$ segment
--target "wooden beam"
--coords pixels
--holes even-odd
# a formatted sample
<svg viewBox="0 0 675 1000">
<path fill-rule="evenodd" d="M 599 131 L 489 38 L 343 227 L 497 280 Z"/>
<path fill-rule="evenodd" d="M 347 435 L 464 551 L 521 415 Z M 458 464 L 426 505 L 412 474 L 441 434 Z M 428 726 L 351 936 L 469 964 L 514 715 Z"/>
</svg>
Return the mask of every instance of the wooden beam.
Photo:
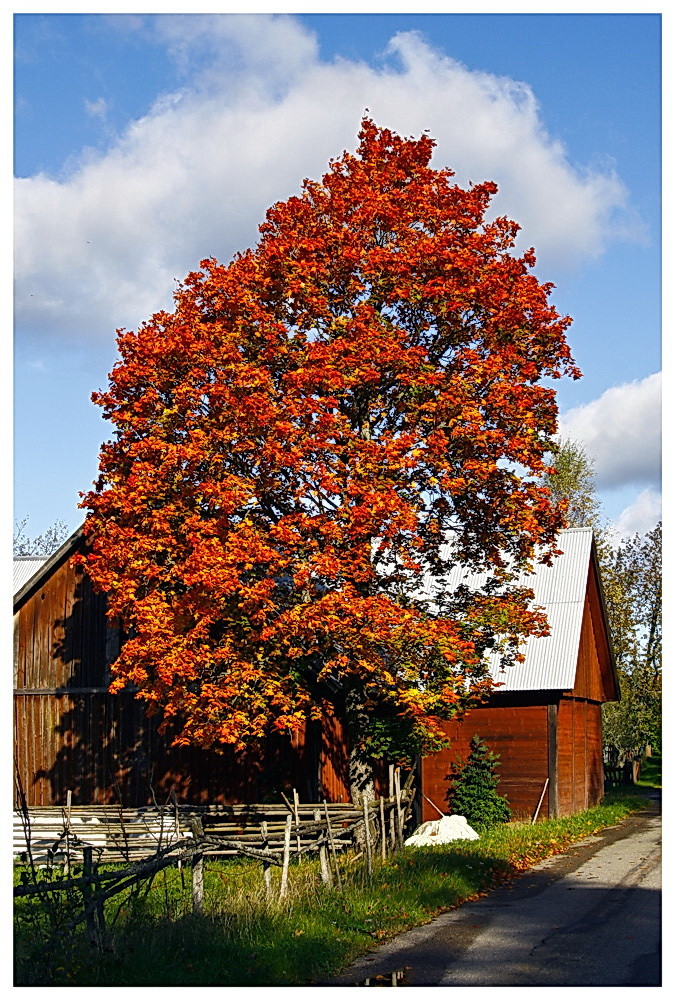
<svg viewBox="0 0 675 1000">
<path fill-rule="evenodd" d="M 548 735 L 548 776 L 549 780 L 548 791 L 548 812 L 549 818 L 557 818 L 558 812 L 558 703 L 550 703 L 547 707 Z"/>
</svg>

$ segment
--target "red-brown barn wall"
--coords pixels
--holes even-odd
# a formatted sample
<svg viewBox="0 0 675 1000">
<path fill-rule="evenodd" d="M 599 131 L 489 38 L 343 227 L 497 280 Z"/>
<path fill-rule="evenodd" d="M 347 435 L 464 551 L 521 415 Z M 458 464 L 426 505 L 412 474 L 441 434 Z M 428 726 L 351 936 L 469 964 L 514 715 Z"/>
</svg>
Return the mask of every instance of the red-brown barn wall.
<svg viewBox="0 0 675 1000">
<path fill-rule="evenodd" d="M 451 765 L 457 757 L 464 759 L 468 756 L 470 740 L 476 733 L 500 759 L 498 794 L 506 795 L 516 818 L 527 818 L 533 815 L 540 797 L 548 772 L 547 704 L 493 705 L 472 709 L 460 722 L 454 720 L 444 724 L 444 728 L 451 741 L 451 748 L 425 758 L 422 763 L 422 791 L 443 812 L 449 811 L 446 796 L 448 788 L 447 776 Z M 423 821 L 438 818 L 438 812 L 424 799 L 423 804 Z M 542 803 L 541 815 L 546 816 L 548 811 L 548 791 Z"/>
<path fill-rule="evenodd" d="M 507 796 L 515 819 L 530 819 L 534 814 L 549 771 L 548 709 L 546 704 L 501 706 L 495 704 L 470 711 L 462 721 L 445 722 L 444 728 L 452 743 L 449 749 L 426 758 L 422 763 L 422 790 L 440 810 L 447 812 L 448 771 L 457 756 L 465 760 L 468 755 L 470 738 L 477 733 L 500 758 L 498 793 Z M 558 816 L 570 815 L 595 805 L 602 799 L 604 786 L 602 751 L 601 705 L 587 700 L 563 695 L 558 704 L 557 723 L 557 766 Z M 431 804 L 423 800 L 423 821 L 437 818 L 438 814 Z M 549 793 L 547 788 L 538 816 L 543 819 L 549 815 Z"/>
<path fill-rule="evenodd" d="M 158 720 L 146 718 L 143 704 L 129 695 L 90 694 L 79 696 L 34 693 L 15 697 L 15 757 L 27 803 L 32 806 L 64 805 L 69 790 L 74 804 L 122 803 L 127 808 L 166 801 L 173 791 L 181 804 L 226 804 L 281 800 L 280 792 L 287 794 L 295 787 L 303 801 L 315 801 L 319 776 L 318 799 L 349 801 L 340 756 L 345 757 L 344 748 L 320 747 L 320 731 L 293 737 L 283 734 L 266 739 L 263 751 L 240 755 L 228 750 L 218 753 L 187 747 L 170 747 L 170 736 L 158 732 Z M 321 752 L 321 772 L 317 769 Z"/>
<path fill-rule="evenodd" d="M 28 596 L 15 615 L 14 712 L 14 742 L 16 766 L 28 804 L 36 806 L 64 804 L 69 790 L 76 804 L 99 804 L 115 802 L 131 807 L 164 800 L 172 791 L 183 803 L 226 803 L 280 800 L 280 792 L 296 787 L 301 799 L 347 800 L 345 737 L 339 719 L 327 719 L 322 739 L 321 726 L 313 724 L 294 738 L 282 733 L 266 740 L 262 752 L 245 755 L 227 751 L 221 754 L 187 747 L 171 747 L 171 735 L 158 733 L 159 718 L 146 718 L 143 704 L 128 693 L 109 695 L 109 664 L 119 648 L 118 632 L 106 622 L 104 595 L 94 593 L 87 575 L 65 557 L 32 595 Z"/>
<path fill-rule="evenodd" d="M 602 747 L 601 703 L 616 697 L 616 684 L 612 673 L 610 652 L 602 617 L 601 599 L 594 566 L 590 564 L 574 687 L 572 691 L 562 695 L 558 711 L 558 811 L 560 815 L 569 815 L 595 805 L 602 799 L 604 786 Z"/>
<path fill-rule="evenodd" d="M 330 802 L 350 802 L 350 795 L 348 781 L 348 763 L 347 740 L 344 722 L 338 714 L 332 714 L 324 718 L 322 728 L 320 771 L 320 796 Z"/>
<path fill-rule="evenodd" d="M 560 815 L 570 815 L 595 805 L 603 798 L 604 776 L 602 756 L 601 706 L 596 703 L 564 696 L 560 702 L 558 713 L 558 798 Z"/>
</svg>

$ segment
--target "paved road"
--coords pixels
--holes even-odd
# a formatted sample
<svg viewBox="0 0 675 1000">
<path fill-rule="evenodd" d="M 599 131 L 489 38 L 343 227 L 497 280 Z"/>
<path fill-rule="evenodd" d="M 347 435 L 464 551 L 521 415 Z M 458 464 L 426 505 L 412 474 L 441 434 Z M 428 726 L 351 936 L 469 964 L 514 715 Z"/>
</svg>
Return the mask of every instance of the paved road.
<svg viewBox="0 0 675 1000">
<path fill-rule="evenodd" d="M 490 894 L 403 935 L 355 963 L 330 985 L 365 985 L 366 978 L 387 977 L 405 970 L 396 985 L 499 986 L 636 986 L 660 985 L 661 824 L 659 800 L 655 799 L 648 810 L 575 846 L 565 855 L 552 858 Z"/>
</svg>

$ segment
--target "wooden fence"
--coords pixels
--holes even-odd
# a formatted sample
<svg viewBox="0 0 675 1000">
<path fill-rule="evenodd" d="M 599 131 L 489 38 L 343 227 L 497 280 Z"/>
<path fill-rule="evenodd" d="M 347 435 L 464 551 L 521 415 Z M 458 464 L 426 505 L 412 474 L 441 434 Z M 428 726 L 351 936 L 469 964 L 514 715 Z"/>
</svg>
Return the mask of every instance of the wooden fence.
<svg viewBox="0 0 675 1000">
<path fill-rule="evenodd" d="M 630 760 L 625 762 L 622 766 L 616 766 L 604 765 L 604 782 L 606 788 L 612 788 L 619 787 L 636 783 L 639 778 L 641 766 L 640 760 Z"/>
<path fill-rule="evenodd" d="M 382 858 L 403 845 L 404 828 L 413 803 L 412 772 L 402 789 L 398 770 L 394 774 L 393 795 L 357 805 L 336 803 L 300 803 L 297 792 L 280 804 L 190 807 L 171 804 L 161 807 L 129 810 L 79 806 L 27 808 L 14 813 L 14 856 L 26 864 L 21 885 L 14 887 L 14 897 L 37 896 L 45 906 L 55 894 L 74 891 L 81 895 L 82 905 L 69 919 L 73 927 L 85 921 L 93 944 L 100 943 L 104 927 L 103 907 L 108 898 L 150 879 L 164 868 L 187 862 L 192 868 L 192 907 L 199 912 L 203 904 L 203 861 L 206 856 L 244 855 L 262 862 L 267 897 L 272 895 L 271 867 L 281 867 L 279 899 L 286 895 L 290 859 L 317 854 L 322 882 L 342 886 L 337 854 L 352 846 L 358 851 L 353 860 L 364 856 L 367 873 L 372 875 L 374 857 L 378 850 Z M 39 868 L 63 865 L 63 877 L 44 881 Z M 121 863 L 115 871 L 100 871 L 100 864 Z M 78 874 L 72 877 L 77 862 Z"/>
</svg>

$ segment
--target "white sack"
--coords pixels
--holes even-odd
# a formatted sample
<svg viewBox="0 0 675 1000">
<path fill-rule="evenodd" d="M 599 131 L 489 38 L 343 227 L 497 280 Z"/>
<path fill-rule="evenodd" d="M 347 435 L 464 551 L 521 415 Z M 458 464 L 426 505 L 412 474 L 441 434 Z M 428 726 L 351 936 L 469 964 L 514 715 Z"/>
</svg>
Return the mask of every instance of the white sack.
<svg viewBox="0 0 675 1000">
<path fill-rule="evenodd" d="M 479 835 L 469 826 L 465 817 L 458 815 L 446 815 L 439 819 L 422 823 L 405 842 L 405 846 L 414 846 L 418 847 L 449 843 L 455 840 L 464 839 L 474 840 L 479 839 Z"/>
</svg>

